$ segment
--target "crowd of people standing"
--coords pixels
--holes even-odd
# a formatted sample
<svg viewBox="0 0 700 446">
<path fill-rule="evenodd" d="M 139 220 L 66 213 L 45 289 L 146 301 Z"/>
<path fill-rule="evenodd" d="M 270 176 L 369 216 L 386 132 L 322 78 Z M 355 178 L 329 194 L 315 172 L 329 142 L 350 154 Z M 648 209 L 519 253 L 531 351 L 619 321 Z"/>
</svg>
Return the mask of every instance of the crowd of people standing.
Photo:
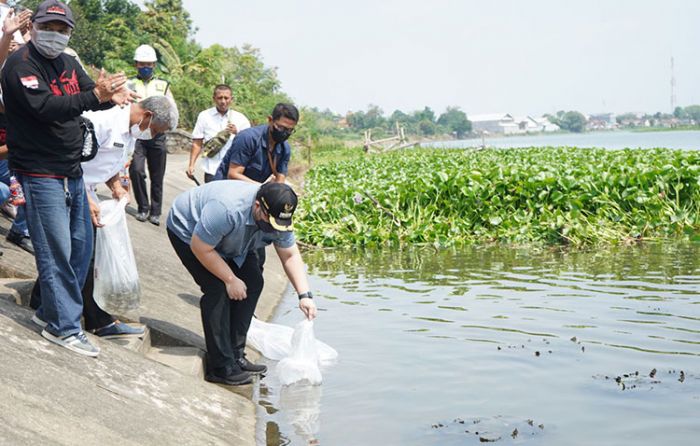
<svg viewBox="0 0 700 446">
<path fill-rule="evenodd" d="M 113 199 L 136 198 L 136 220 L 159 226 L 163 208 L 163 180 L 167 159 L 166 132 L 178 126 L 178 110 L 168 82 L 155 76 L 158 62 L 156 50 L 147 44 L 137 47 L 134 56 L 135 77 L 128 78 L 125 73 L 108 74 L 101 69 L 96 80 L 91 79 L 78 56 L 68 45 L 76 24 L 69 6 L 57 0 L 44 0 L 35 11 L 13 11 L 0 0 L 2 35 L 0 39 L 1 86 L 0 143 L 0 210 L 15 221 L 5 239 L 35 255 L 38 275 L 30 304 L 36 311 L 32 319 L 45 339 L 79 354 L 96 357 L 101 349 L 85 334 L 86 330 L 100 337 L 143 336 L 145 326 L 125 323 L 97 306 L 92 296 L 95 231 L 101 226 L 97 185 L 105 184 Z M 167 219 L 167 235 L 177 255 L 203 293 L 200 306 L 207 350 L 207 381 L 231 385 L 250 383 L 251 375 L 264 373 L 267 368 L 245 359 L 245 339 L 262 289 L 266 246 L 273 244 L 289 279 L 299 295 L 299 307 L 307 318 L 315 318 L 316 310 L 293 231 L 292 219 L 298 203 L 296 193 L 285 181 L 291 150 L 287 140 L 299 122 L 299 113 L 292 104 L 277 104 L 265 124 L 252 127 L 246 116 L 230 107 L 233 101 L 233 87 L 224 84 L 213 86 L 214 107 L 200 112 L 195 126 L 189 164 L 185 174 L 196 181 L 196 164 L 200 156 L 205 185 L 194 187 L 175 198 Z"/>
</svg>

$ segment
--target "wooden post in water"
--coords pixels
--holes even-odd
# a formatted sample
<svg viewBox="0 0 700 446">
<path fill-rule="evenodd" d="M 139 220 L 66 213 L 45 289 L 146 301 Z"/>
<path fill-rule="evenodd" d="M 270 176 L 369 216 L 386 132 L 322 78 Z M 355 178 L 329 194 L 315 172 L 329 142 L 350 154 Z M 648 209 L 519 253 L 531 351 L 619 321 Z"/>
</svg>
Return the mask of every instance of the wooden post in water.
<svg viewBox="0 0 700 446">
<path fill-rule="evenodd" d="M 390 137 L 374 141 L 372 140 L 371 133 L 371 129 L 365 130 L 364 135 L 364 143 L 363 148 L 366 154 L 371 151 L 380 152 L 412 146 L 418 145 L 418 142 L 409 142 L 405 135 L 405 129 L 396 122 L 395 125 L 395 135 Z"/>
</svg>

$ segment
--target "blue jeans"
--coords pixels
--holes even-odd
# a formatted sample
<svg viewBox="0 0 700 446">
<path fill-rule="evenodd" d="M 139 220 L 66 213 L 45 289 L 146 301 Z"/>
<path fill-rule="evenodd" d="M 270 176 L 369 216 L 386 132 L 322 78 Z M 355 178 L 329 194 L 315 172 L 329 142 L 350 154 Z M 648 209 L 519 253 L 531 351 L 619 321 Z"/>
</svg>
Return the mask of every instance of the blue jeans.
<svg viewBox="0 0 700 446">
<path fill-rule="evenodd" d="M 66 336 L 82 331 L 80 321 L 83 305 L 81 290 L 86 278 L 91 256 L 93 241 L 93 234 L 86 192 L 82 178 L 64 180 L 60 179 L 34 177 L 19 175 L 18 177 L 23 187 L 26 200 L 25 210 L 31 239 L 34 248 L 42 299 L 36 315 L 48 323 L 47 330 L 57 336 Z"/>
<path fill-rule="evenodd" d="M 11 174 L 9 170 L 7 160 L 0 160 L 0 203 L 4 203 L 10 196 L 10 191 L 9 187 Z M 10 232 L 20 233 L 25 236 L 29 236 L 24 206 L 19 206 L 17 209 L 17 214 L 13 223 L 10 229 Z"/>
<path fill-rule="evenodd" d="M 0 203 L 4 203 L 10 196 L 10 191 L 8 185 L 7 185 L 2 182 L 0 182 Z"/>
</svg>

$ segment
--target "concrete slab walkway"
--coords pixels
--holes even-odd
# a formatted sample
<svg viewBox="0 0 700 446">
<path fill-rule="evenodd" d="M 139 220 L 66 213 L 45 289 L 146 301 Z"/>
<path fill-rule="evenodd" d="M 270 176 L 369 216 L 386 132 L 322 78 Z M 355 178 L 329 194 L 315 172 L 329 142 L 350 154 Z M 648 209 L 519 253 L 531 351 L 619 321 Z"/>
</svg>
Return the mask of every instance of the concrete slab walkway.
<svg viewBox="0 0 700 446">
<path fill-rule="evenodd" d="M 195 186 L 184 174 L 188 159 L 188 154 L 171 154 L 168 158 L 165 181 L 163 222 L 160 227 L 128 217 L 129 229 L 138 265 L 142 289 L 142 304 L 137 314 L 124 315 L 149 326 L 149 338 L 157 347 L 149 354 L 144 346 L 137 347 L 138 351 L 101 339 L 97 341 L 103 351 L 97 359 L 85 358 L 53 345 L 40 336 L 38 328 L 29 321 L 33 311 L 14 302 L 25 297 L 36 274 L 33 256 L 3 240 L 11 222 L 0 217 L 0 245 L 4 253 L 0 258 L 0 277 L 13 279 L 0 280 L 0 374 L 0 444 L 227 444 L 246 445 L 255 443 L 255 408 L 250 400 L 221 387 L 204 382 L 199 365 L 204 344 L 199 308 L 199 289 L 176 257 L 167 238 L 164 221 L 173 199 L 180 193 Z M 269 249 L 265 272 L 265 289 L 258 306 L 257 317 L 267 321 L 289 284 L 274 251 Z M 178 355 L 183 365 L 178 367 Z M 133 204 L 128 209 L 134 214 Z"/>
</svg>

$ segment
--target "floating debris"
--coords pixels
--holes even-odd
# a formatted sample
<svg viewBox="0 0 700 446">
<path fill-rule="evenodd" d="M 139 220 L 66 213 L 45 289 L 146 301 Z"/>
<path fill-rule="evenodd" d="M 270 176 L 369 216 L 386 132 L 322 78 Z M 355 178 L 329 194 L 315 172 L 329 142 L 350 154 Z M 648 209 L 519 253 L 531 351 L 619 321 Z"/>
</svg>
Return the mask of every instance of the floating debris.
<svg viewBox="0 0 700 446">
<path fill-rule="evenodd" d="M 524 440 L 543 435 L 544 424 L 534 422 L 536 420 L 502 416 L 463 419 L 457 417 L 451 421 L 436 422 L 430 426 L 437 433 L 444 435 L 463 435 L 466 441 L 464 445 L 472 445 L 485 443 L 519 444 Z M 473 430 L 464 428 L 470 426 L 480 426 Z M 440 444 L 440 440 L 433 443 Z"/>
<path fill-rule="evenodd" d="M 653 390 L 657 384 L 661 384 L 665 387 L 672 385 L 673 381 L 668 380 L 664 381 L 659 377 L 657 368 L 653 368 L 647 375 L 638 371 L 623 373 L 612 378 L 608 375 L 594 375 L 593 379 L 603 379 L 608 380 L 613 379 L 622 390 L 643 389 Z M 683 383 L 692 376 L 687 374 L 682 370 L 678 371 L 672 370 L 668 370 L 669 377 L 677 376 L 676 382 Z"/>
</svg>

